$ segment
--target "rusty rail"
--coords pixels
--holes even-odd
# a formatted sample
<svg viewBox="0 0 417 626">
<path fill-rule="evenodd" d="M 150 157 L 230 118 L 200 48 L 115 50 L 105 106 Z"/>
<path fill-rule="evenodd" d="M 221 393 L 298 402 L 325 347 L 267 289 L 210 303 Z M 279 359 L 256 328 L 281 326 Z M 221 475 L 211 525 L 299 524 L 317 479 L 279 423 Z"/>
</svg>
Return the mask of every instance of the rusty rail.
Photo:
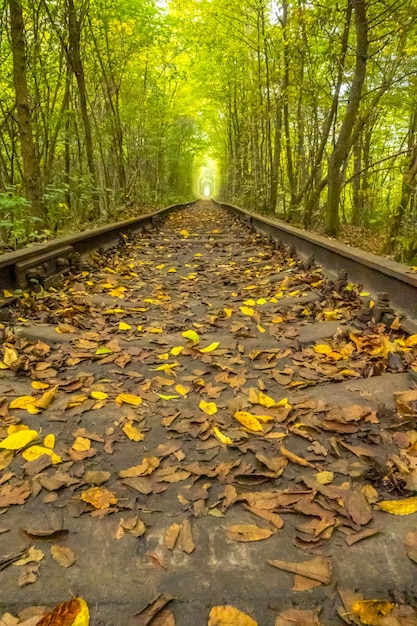
<svg viewBox="0 0 417 626">
<path fill-rule="evenodd" d="M 248 221 L 254 229 L 269 236 L 279 245 L 285 245 L 292 249 L 302 259 L 308 259 L 322 265 L 327 275 L 336 280 L 344 280 L 346 272 L 349 281 L 362 285 L 364 290 L 372 294 L 381 309 L 392 307 L 401 314 L 409 318 L 401 322 L 405 332 L 415 333 L 417 328 L 417 274 L 411 272 L 409 267 L 386 258 L 378 256 L 293 226 L 279 220 L 268 218 L 233 205 L 218 202 L 217 204 Z M 387 304 L 386 294 L 389 294 L 390 304 Z"/>
<path fill-rule="evenodd" d="M 46 288 L 57 282 L 63 274 L 80 266 L 81 258 L 100 247 L 107 249 L 116 245 L 123 234 L 144 233 L 152 229 L 162 217 L 171 211 L 183 208 L 192 203 L 185 203 L 166 207 L 149 214 L 69 235 L 43 243 L 33 245 L 27 248 L 4 254 L 0 256 L 0 288 L 13 292 L 17 289 L 24 289 L 29 287 L 31 282 L 40 283 Z M 10 302 L 10 299 L 3 303 Z"/>
</svg>

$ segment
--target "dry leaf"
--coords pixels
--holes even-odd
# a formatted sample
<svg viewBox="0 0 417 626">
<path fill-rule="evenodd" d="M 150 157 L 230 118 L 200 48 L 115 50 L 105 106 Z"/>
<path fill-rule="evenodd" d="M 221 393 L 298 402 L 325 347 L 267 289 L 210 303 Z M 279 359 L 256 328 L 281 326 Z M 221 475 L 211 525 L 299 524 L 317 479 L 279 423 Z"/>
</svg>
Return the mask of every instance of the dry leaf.
<svg viewBox="0 0 417 626">
<path fill-rule="evenodd" d="M 273 535 L 275 531 L 270 530 L 253 525 L 247 524 L 242 524 L 238 525 L 235 525 L 225 528 L 226 534 L 228 539 L 243 542 L 247 542 L 263 540 L 268 538 Z"/>
<path fill-rule="evenodd" d="M 81 494 L 81 499 L 86 502 L 90 504 L 97 509 L 105 509 L 113 505 L 117 504 L 118 500 L 112 492 L 104 488 L 98 487 L 92 487 L 86 491 Z"/>
<path fill-rule="evenodd" d="M 124 403 L 129 404 L 134 406 L 138 406 L 142 404 L 142 398 L 139 396 L 132 394 L 125 393 L 121 393 L 116 397 L 115 401 L 118 406 L 120 406 Z"/>
<path fill-rule="evenodd" d="M 252 414 L 248 412 L 242 411 L 238 411 L 234 413 L 234 418 L 242 425 L 249 430 L 255 432 L 263 431 L 262 425 L 256 417 Z"/>
<path fill-rule="evenodd" d="M 76 561 L 75 553 L 68 547 L 59 545 L 60 544 L 55 544 L 50 547 L 51 554 L 54 560 L 60 565 L 65 568 L 72 566 Z"/>
<path fill-rule="evenodd" d="M 213 402 L 207 402 L 203 400 L 201 400 L 199 404 L 199 408 L 204 412 L 209 415 L 213 415 L 217 413 L 217 405 Z"/>
<path fill-rule="evenodd" d="M 181 526 L 179 541 L 180 540 L 181 549 L 188 554 L 192 553 L 196 547 L 193 539 L 192 532 L 192 528 L 191 523 L 189 519 L 184 519 Z"/>
<path fill-rule="evenodd" d="M 292 608 L 280 613 L 279 617 L 275 620 L 275 626 L 321 626 L 318 615 L 316 610 L 310 610 L 296 609 Z"/>
<path fill-rule="evenodd" d="M 11 450 L 17 450 L 21 449 L 25 447 L 30 443 L 38 438 L 38 433 L 34 430 L 25 429 L 11 434 L 0 442 L 0 448 Z"/>
<path fill-rule="evenodd" d="M 356 600 L 352 606 L 352 613 L 359 618 L 362 624 L 371 626 L 373 625 L 378 626 L 381 617 L 388 615 L 394 607 L 394 604 L 386 601 L 370 600 Z"/>
<path fill-rule="evenodd" d="M 417 564 L 417 531 L 411 531 L 406 535 L 405 542 L 405 546 L 408 557 Z"/>
<path fill-rule="evenodd" d="M 216 606 L 212 608 L 210 612 L 208 626 L 258 626 L 256 622 L 251 617 L 232 606 L 228 605 Z"/>
<path fill-rule="evenodd" d="M 387 501 L 378 502 L 378 506 L 384 511 L 394 515 L 408 515 L 417 512 L 417 496 L 413 497 L 407 498 L 401 500 Z"/>
<path fill-rule="evenodd" d="M 289 562 L 278 560 L 268 560 L 268 563 L 280 569 L 312 579 L 327 585 L 331 583 L 331 565 L 329 559 L 322 557 L 317 557 L 309 561 L 301 562 Z"/>
<path fill-rule="evenodd" d="M 145 436 L 137 428 L 132 425 L 132 423 L 127 423 L 122 427 L 123 432 L 127 435 L 130 440 L 138 442 L 143 440 Z"/>
<path fill-rule="evenodd" d="M 282 455 L 286 457 L 291 462 L 302 466 L 314 468 L 314 465 L 313 465 L 308 461 L 292 452 L 281 445 L 280 447 L 280 451 Z"/>
<path fill-rule="evenodd" d="M 80 597 L 76 597 L 67 602 L 60 603 L 50 612 L 45 615 L 38 623 L 37 626 L 59 626 L 63 625 L 74 626 L 89 626 L 90 622 L 90 618 L 88 606 L 84 599 Z"/>
<path fill-rule="evenodd" d="M 181 529 L 181 525 L 174 523 L 166 530 L 164 537 L 164 541 L 165 545 L 171 552 L 174 548 L 178 538 Z"/>
<path fill-rule="evenodd" d="M 125 470 L 121 470 L 118 475 L 122 478 L 129 478 L 133 477 L 146 476 L 151 474 L 155 469 L 159 467 L 160 463 L 160 459 L 156 457 L 152 456 L 153 457 L 145 457 L 140 465 L 134 466 Z"/>
</svg>

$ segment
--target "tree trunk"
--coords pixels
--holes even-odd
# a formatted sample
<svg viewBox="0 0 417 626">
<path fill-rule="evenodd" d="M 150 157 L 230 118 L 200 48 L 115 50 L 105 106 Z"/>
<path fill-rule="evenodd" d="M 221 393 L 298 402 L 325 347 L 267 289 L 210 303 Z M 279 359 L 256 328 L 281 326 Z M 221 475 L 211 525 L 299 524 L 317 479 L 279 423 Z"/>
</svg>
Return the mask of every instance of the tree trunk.
<svg viewBox="0 0 417 626">
<path fill-rule="evenodd" d="M 80 107 L 84 130 L 85 140 L 85 146 L 88 168 L 94 190 L 96 186 L 96 180 L 93 151 L 92 135 L 90 121 L 87 106 L 87 98 L 84 69 L 80 51 L 81 29 L 81 22 L 78 18 L 73 0 L 67 0 L 68 6 L 68 43 L 69 41 L 68 54 L 69 62 L 77 82 Z M 96 196 L 95 200 L 96 208 L 98 208 L 98 201 Z"/>
<path fill-rule="evenodd" d="M 361 95 L 366 73 L 368 42 L 368 29 L 365 0 L 352 0 L 355 14 L 356 44 L 356 63 L 354 76 L 349 94 L 349 99 L 341 129 L 329 161 L 328 178 L 328 193 L 326 223 L 326 233 L 330 236 L 337 236 L 339 228 L 339 206 L 342 178 L 341 171 L 349 150 L 351 136 L 360 106 Z"/>
<path fill-rule="evenodd" d="M 22 6 L 20 0 L 9 0 L 10 16 L 10 26 L 13 61 L 13 78 L 16 100 L 17 119 L 19 130 L 23 168 L 22 174 L 24 190 L 31 205 L 32 214 L 37 217 L 44 218 L 44 209 L 42 199 L 40 165 L 33 137 L 33 133 L 30 100 L 26 71 L 26 45 Z"/>
</svg>

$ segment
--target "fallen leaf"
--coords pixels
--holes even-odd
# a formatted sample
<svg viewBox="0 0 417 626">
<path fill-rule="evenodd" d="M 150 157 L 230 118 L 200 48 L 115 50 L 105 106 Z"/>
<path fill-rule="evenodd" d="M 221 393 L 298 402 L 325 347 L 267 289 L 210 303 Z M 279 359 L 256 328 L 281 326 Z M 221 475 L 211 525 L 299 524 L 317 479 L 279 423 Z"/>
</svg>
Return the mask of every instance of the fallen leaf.
<svg viewBox="0 0 417 626">
<path fill-rule="evenodd" d="M 191 521 L 187 518 L 183 520 L 181 526 L 179 540 L 180 541 L 181 549 L 188 554 L 192 553 L 196 547 L 193 539 Z"/>
<path fill-rule="evenodd" d="M 38 549 L 33 546 L 30 546 L 23 556 L 12 564 L 16 566 L 21 566 L 25 565 L 29 563 L 35 563 L 39 562 L 44 559 L 45 555 L 42 550 Z"/>
<path fill-rule="evenodd" d="M 14 433 L 10 435 L 1 441 L 0 442 L 0 448 L 11 450 L 18 450 L 25 447 L 30 443 L 38 438 L 38 431 L 25 429 Z"/>
<path fill-rule="evenodd" d="M 54 560 L 60 565 L 65 568 L 68 568 L 73 565 L 76 561 L 75 553 L 68 547 L 55 544 L 50 547 L 51 554 Z"/>
<path fill-rule="evenodd" d="M 37 624 L 37 626 L 58 626 L 68 624 L 68 626 L 89 626 L 90 618 L 88 606 L 84 599 L 80 597 L 75 597 L 69 601 L 58 604 L 52 611 L 47 613 Z"/>
<path fill-rule="evenodd" d="M 58 384 L 44 393 L 41 397 L 41 398 L 36 401 L 36 406 L 37 408 L 46 409 L 48 408 L 54 399 L 56 392 L 58 388 Z"/>
<path fill-rule="evenodd" d="M 30 462 L 35 461 L 45 454 L 51 457 L 52 464 L 58 464 L 62 462 L 62 458 L 50 449 L 39 445 L 34 445 L 22 451 L 22 456 L 25 460 Z"/>
<path fill-rule="evenodd" d="M 275 626 L 321 626 L 318 616 L 317 610 L 313 610 L 299 609 L 292 608 L 285 611 L 281 612 L 275 622 Z"/>
<path fill-rule="evenodd" d="M 89 450 L 91 447 L 91 443 L 90 439 L 81 436 L 77 436 L 72 446 L 72 449 L 79 452 L 83 452 Z"/>
<path fill-rule="evenodd" d="M 203 400 L 201 400 L 199 404 L 199 408 L 204 412 L 209 415 L 213 415 L 217 413 L 217 405 L 213 402 L 207 402 Z"/>
<path fill-rule="evenodd" d="M 124 403 L 129 404 L 134 406 L 138 406 L 142 404 L 142 398 L 139 396 L 132 394 L 125 393 L 121 393 L 116 397 L 115 401 L 118 406 L 120 406 Z"/>
<path fill-rule="evenodd" d="M 280 447 L 280 451 L 282 455 L 286 457 L 291 462 L 302 466 L 314 468 L 314 465 L 313 465 L 308 461 L 292 452 L 281 445 Z"/>
<path fill-rule="evenodd" d="M 204 353 L 208 353 L 213 351 L 217 349 L 220 344 L 218 343 L 220 342 L 214 342 L 203 348 L 199 348 L 199 352 Z"/>
<path fill-rule="evenodd" d="M 150 624 L 155 625 L 155 617 L 163 610 L 166 605 L 174 599 L 174 597 L 167 594 L 158 594 L 152 601 L 148 603 L 146 607 L 141 611 L 134 616 L 138 618 L 134 621 L 137 626 L 149 626 Z M 82 623 L 80 626 L 84 626 Z"/>
<path fill-rule="evenodd" d="M 316 557 L 309 561 L 299 562 L 288 562 L 280 560 L 268 560 L 268 563 L 279 569 L 313 579 L 326 585 L 330 584 L 331 580 L 331 565 L 329 559 L 322 557 Z"/>
<path fill-rule="evenodd" d="M 417 496 L 414 496 L 400 500 L 388 501 L 382 501 L 378 503 L 378 507 L 384 511 L 394 515 L 408 515 L 417 512 Z"/>
<path fill-rule="evenodd" d="M 242 411 L 238 411 L 234 413 L 234 418 L 242 425 L 249 430 L 256 432 L 263 431 L 262 425 L 256 417 L 252 414 L 248 412 Z"/>
<path fill-rule="evenodd" d="M 192 330 L 187 330 L 183 332 L 182 333 L 182 337 L 183 337 L 195 343 L 199 343 L 200 339 L 200 337 L 198 333 L 196 331 Z"/>
<path fill-rule="evenodd" d="M 233 443 L 232 439 L 229 437 L 225 435 L 216 427 L 214 427 L 213 430 L 216 438 L 222 443 L 226 445 L 232 445 Z"/>
<path fill-rule="evenodd" d="M 122 428 L 123 432 L 127 435 L 130 440 L 138 442 L 143 440 L 145 436 L 134 426 L 130 423 L 126 423 Z"/>
<path fill-rule="evenodd" d="M 417 531 L 411 531 L 406 535 L 405 542 L 405 546 L 408 557 L 417 564 Z"/>
<path fill-rule="evenodd" d="M 270 530 L 253 525 L 247 524 L 238 524 L 240 525 L 235 525 L 225 528 L 226 534 L 228 539 L 243 542 L 247 542 L 263 540 L 268 538 L 273 535 L 275 531 Z"/>
<path fill-rule="evenodd" d="M 100 487 L 92 487 L 86 491 L 81 494 L 81 499 L 86 502 L 90 504 L 97 509 L 105 509 L 113 505 L 117 504 L 118 500 L 112 492 L 104 488 Z"/>
<path fill-rule="evenodd" d="M 352 606 L 352 613 L 360 619 L 361 623 L 370 626 L 374 625 L 378 626 L 380 618 L 383 616 L 389 615 L 394 607 L 394 604 L 387 601 L 371 600 L 356 600 Z"/>
<path fill-rule="evenodd" d="M 145 457 L 140 465 L 133 466 L 125 470 L 121 470 L 118 475 L 122 478 L 129 478 L 133 477 L 146 476 L 151 474 L 155 469 L 159 467 L 160 463 L 160 459 L 153 457 Z"/>
<path fill-rule="evenodd" d="M 181 525 L 174 523 L 166 530 L 164 537 L 164 542 L 167 549 L 172 551 L 174 548 L 178 538 L 181 529 Z"/>
<path fill-rule="evenodd" d="M 230 605 L 226 605 L 222 606 L 216 606 L 212 608 L 210 612 L 208 626 L 258 626 L 256 621 L 251 618 L 251 617 Z"/>
</svg>

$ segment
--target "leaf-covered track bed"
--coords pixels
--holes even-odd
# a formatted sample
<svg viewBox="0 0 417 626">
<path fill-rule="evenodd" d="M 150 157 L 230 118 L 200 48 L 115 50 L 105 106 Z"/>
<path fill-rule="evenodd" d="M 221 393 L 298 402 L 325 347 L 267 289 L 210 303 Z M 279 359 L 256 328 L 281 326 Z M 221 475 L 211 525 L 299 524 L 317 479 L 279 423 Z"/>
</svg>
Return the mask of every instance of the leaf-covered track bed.
<svg viewBox="0 0 417 626">
<path fill-rule="evenodd" d="M 119 249 L 92 255 L 83 272 L 67 280 L 62 290 L 26 295 L 14 312 L 12 324 L 1 329 L 0 396 L 0 602 L 4 624 L 35 624 L 55 605 L 79 595 L 88 603 L 92 624 L 205 625 L 369 624 L 403 626 L 417 624 L 415 585 L 417 554 L 416 392 L 412 379 L 416 364 L 417 336 L 402 336 L 397 325 L 358 323 L 359 298 L 354 286 L 338 295 L 318 268 L 305 269 L 301 262 L 271 248 L 268 239 L 243 228 L 241 221 L 208 201 L 168 215 L 159 230 L 126 241 Z M 76 599 L 56 612 L 85 610 Z"/>
</svg>

